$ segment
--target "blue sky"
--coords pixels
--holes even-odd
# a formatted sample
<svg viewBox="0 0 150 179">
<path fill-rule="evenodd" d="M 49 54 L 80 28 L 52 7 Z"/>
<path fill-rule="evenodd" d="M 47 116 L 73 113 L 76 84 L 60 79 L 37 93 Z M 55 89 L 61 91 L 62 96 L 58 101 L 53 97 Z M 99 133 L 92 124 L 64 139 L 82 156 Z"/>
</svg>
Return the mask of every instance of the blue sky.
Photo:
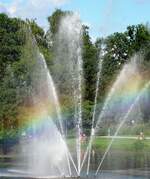
<svg viewBox="0 0 150 179">
<path fill-rule="evenodd" d="M 125 30 L 128 25 L 143 23 L 147 24 L 146 23 L 150 22 L 150 0 L 0 0 L 0 12 L 7 12 L 10 16 L 15 17 L 13 16 L 24 18 L 36 18 L 39 25 L 46 29 L 48 28 L 47 16 L 51 15 L 56 8 L 60 8 L 64 10 L 70 10 L 79 12 L 82 22 L 90 26 L 90 34 L 94 40 L 95 38 L 102 36 L 106 36 L 114 32 L 120 32 Z"/>
</svg>

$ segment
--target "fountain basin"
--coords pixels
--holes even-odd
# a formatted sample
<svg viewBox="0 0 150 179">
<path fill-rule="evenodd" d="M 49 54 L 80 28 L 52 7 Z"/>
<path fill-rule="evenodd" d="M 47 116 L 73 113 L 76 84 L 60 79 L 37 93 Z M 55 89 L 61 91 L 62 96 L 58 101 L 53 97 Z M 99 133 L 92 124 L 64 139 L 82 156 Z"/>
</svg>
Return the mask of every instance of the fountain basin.
<svg viewBox="0 0 150 179">
<path fill-rule="evenodd" d="M 90 172 L 88 176 L 87 176 L 83 174 L 79 177 L 80 176 L 72 176 L 74 177 L 66 176 L 34 176 L 22 174 L 17 173 L 13 173 L 9 172 L 7 173 L 3 171 L 4 172 L 0 172 L 0 179 L 66 179 L 75 179 L 79 178 L 84 179 L 105 179 L 103 178 L 110 179 L 127 179 L 125 178 L 132 179 L 143 179 L 150 178 L 150 171 L 148 170 L 128 169 L 130 170 L 104 170 L 102 171 L 97 175 L 95 177 L 94 173 L 96 172 Z"/>
<path fill-rule="evenodd" d="M 35 176 L 37 177 L 33 176 L 26 176 L 22 175 L 10 174 L 3 174 L 1 175 L 0 173 L 0 179 L 65 179 L 63 178 L 70 179 L 76 179 L 81 177 L 77 177 L 63 176 Z"/>
</svg>

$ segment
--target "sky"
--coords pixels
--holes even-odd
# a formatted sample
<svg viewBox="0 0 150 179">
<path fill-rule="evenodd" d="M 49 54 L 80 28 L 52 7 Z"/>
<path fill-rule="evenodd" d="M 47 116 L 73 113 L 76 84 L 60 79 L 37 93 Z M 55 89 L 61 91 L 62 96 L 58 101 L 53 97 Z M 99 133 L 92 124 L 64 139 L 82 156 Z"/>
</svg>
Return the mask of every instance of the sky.
<svg viewBox="0 0 150 179">
<path fill-rule="evenodd" d="M 90 35 L 94 41 L 97 37 L 101 37 L 109 35 L 115 32 L 121 32 L 125 31 L 126 27 L 129 25 L 135 25 L 141 23 L 145 24 L 150 22 L 150 0 L 0 0 L 0 12 L 6 12 L 9 16 L 14 17 L 19 17 L 25 19 L 27 18 L 32 19 L 36 19 L 36 21 L 40 26 L 46 30 L 48 29 L 48 25 L 47 18 L 49 16 L 54 12 L 57 7 L 63 10 L 69 10 L 74 11 L 79 13 L 81 18 L 82 22 L 90 27 Z"/>
</svg>

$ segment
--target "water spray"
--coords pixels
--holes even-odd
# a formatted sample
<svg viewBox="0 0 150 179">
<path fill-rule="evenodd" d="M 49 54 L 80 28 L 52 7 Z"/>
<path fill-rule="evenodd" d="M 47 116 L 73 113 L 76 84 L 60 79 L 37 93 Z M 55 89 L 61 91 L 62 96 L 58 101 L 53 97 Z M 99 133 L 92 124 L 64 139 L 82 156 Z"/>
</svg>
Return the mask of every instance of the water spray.
<svg viewBox="0 0 150 179">
<path fill-rule="evenodd" d="M 95 175 L 97 176 L 98 173 L 101 168 L 102 165 L 104 161 L 106 156 L 110 149 L 115 139 L 115 138 L 118 134 L 121 128 L 124 124 L 128 118 L 133 109 L 136 105 L 143 93 L 150 85 L 150 80 L 149 82 L 145 84 L 145 85 L 139 94 L 136 98 L 133 103 L 130 107 L 125 116 L 122 120 L 122 121 L 118 127 L 113 137 L 106 150 L 103 156 L 97 169 Z"/>
</svg>

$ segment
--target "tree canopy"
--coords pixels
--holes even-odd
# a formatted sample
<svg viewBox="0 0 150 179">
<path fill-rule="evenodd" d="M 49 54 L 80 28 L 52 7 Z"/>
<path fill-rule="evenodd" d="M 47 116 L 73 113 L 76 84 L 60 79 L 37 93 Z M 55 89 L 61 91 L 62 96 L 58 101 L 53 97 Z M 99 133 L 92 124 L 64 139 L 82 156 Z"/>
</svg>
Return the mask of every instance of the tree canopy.
<svg viewBox="0 0 150 179">
<path fill-rule="evenodd" d="M 34 62 L 32 54 L 33 47 L 29 43 L 28 35 L 23 28 L 25 25 L 29 29 L 36 40 L 39 49 L 45 57 L 48 66 L 52 73 L 56 70 L 54 64 L 55 56 L 56 38 L 61 18 L 73 12 L 68 11 L 64 11 L 57 9 L 52 15 L 48 17 L 49 27 L 48 31 L 45 33 L 43 29 L 39 27 L 35 20 L 28 20 L 24 21 L 18 18 L 12 18 L 5 14 L 0 14 L 0 122 L 1 131 L 5 131 L 5 129 L 13 129 L 17 128 L 18 122 L 18 113 L 20 106 L 25 105 L 26 99 L 29 99 L 27 91 L 31 86 L 31 80 L 29 75 L 32 71 L 32 66 Z M 126 27 L 126 32 L 117 32 L 105 38 L 99 37 L 96 42 L 92 42 L 89 32 L 89 27 L 83 25 L 82 30 L 83 30 L 82 37 L 83 44 L 82 45 L 82 54 L 85 85 L 83 91 L 83 125 L 87 128 L 89 128 L 91 124 L 91 112 L 93 107 L 99 60 L 103 58 L 103 64 L 101 81 L 99 87 L 99 92 L 98 96 L 99 104 L 103 103 L 109 88 L 112 84 L 122 66 L 129 61 L 131 56 L 136 53 L 140 52 L 144 57 L 142 64 L 142 69 L 147 76 L 149 75 L 150 57 L 150 32 L 148 26 L 141 24 Z M 62 95 L 66 101 L 63 104 L 63 109 L 67 111 L 66 116 L 67 120 L 70 116 L 72 112 L 72 108 L 67 106 L 67 91 L 64 90 L 64 86 L 62 83 L 59 87 L 61 88 Z M 150 119 L 150 115 L 147 109 L 144 113 L 146 120 Z M 103 57 L 99 53 L 104 51 Z M 71 129 L 71 120 L 69 126 Z"/>
</svg>

